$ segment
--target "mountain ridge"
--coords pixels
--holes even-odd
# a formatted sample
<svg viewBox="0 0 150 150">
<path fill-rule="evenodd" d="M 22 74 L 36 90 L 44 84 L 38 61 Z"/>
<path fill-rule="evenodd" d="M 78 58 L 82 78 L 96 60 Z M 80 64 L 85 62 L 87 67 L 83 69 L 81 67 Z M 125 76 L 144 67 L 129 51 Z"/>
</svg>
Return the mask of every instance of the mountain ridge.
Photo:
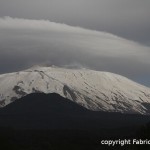
<svg viewBox="0 0 150 150">
<path fill-rule="evenodd" d="M 111 129 L 122 128 L 122 132 L 129 130 L 128 134 L 134 126 L 134 131 L 140 126 L 148 122 L 149 120 L 149 116 L 136 114 L 124 114 L 116 112 L 91 111 L 55 93 L 48 94 L 40 93 L 33 93 L 23 97 L 7 106 L 0 109 L 0 123 L 1 121 L 0 127 L 11 127 L 17 129 L 67 129 L 96 130 L 94 129 L 100 130 L 107 129 Z"/>
<path fill-rule="evenodd" d="M 65 98 L 69 99 L 74 102 L 88 109 L 95 111 L 122 112 L 120 113 L 130 113 L 149 114 L 149 107 L 146 106 L 150 104 L 150 88 L 141 85 L 133 81 L 132 81 L 125 77 L 113 73 L 96 71 L 87 69 L 68 69 L 56 67 L 41 67 L 37 66 L 23 71 L 12 73 L 4 74 L 0 75 L 0 106 L 3 107 L 16 100 L 22 97 L 32 93 L 56 93 Z"/>
</svg>

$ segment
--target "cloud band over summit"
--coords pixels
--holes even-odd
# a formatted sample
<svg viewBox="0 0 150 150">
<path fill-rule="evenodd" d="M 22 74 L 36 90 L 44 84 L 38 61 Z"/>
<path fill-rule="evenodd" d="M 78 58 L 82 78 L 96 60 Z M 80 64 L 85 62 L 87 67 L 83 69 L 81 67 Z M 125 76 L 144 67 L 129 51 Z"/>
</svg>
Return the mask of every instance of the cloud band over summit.
<svg viewBox="0 0 150 150">
<path fill-rule="evenodd" d="M 63 66 L 75 66 L 79 67 L 82 66 L 94 69 L 99 70 L 109 71 L 122 74 L 128 76 L 133 76 L 137 74 L 150 74 L 150 70 L 148 69 L 150 64 L 150 48 L 114 35 L 104 32 L 95 31 L 82 28 L 78 27 L 74 27 L 64 24 L 55 23 L 48 20 L 31 20 L 14 18 L 8 17 L 0 18 L 0 63 L 1 73 L 13 71 L 29 67 L 35 64 L 44 64 L 46 63 L 54 65 Z"/>
</svg>

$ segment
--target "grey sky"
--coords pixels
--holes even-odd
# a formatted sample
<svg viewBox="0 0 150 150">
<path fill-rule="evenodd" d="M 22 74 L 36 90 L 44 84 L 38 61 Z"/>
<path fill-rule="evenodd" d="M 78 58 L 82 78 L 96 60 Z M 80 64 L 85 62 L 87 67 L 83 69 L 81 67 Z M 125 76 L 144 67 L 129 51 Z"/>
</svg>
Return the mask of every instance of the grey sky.
<svg viewBox="0 0 150 150">
<path fill-rule="evenodd" d="M 150 86 L 150 78 L 149 80 L 150 72 L 150 60 L 149 62 L 150 54 L 150 11 L 150 0 L 0 0 L 0 73 L 10 72 L 23 69 L 35 64 L 42 64 L 46 63 L 50 64 L 68 66 L 75 66 L 79 67 L 82 66 L 98 70 L 110 71 L 124 75 L 130 78 Z M 4 16 L 10 16 L 11 18 L 4 18 Z M 83 28 L 72 27 L 70 26 L 78 26 Z M 84 28 L 92 29 L 90 30 L 85 30 Z M 96 30 L 101 32 L 91 31 Z"/>
</svg>

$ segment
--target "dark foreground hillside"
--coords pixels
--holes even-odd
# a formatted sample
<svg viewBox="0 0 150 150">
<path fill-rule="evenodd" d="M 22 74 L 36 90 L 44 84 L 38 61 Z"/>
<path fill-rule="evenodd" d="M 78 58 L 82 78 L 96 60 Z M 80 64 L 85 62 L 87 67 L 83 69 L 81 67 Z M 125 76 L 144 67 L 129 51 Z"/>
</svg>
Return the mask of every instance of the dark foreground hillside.
<svg viewBox="0 0 150 150">
<path fill-rule="evenodd" d="M 0 146 L 3 150 L 7 149 L 16 150 L 53 150 L 66 149 L 64 150 L 75 149 L 81 150 L 88 149 L 92 150 L 105 149 L 117 149 L 117 147 L 111 147 L 101 145 L 101 140 L 108 139 L 120 139 L 145 138 L 150 138 L 149 126 L 142 126 L 150 121 L 149 116 L 120 114 L 121 113 L 115 113 L 93 112 L 88 110 L 83 107 L 76 104 L 56 94 L 31 94 L 16 101 L 0 110 Z M 137 146 L 128 145 L 130 146 L 118 147 L 118 149 L 137 149 Z M 142 145 L 145 149 L 150 147 Z M 138 145 L 138 149 L 140 148 Z"/>
</svg>

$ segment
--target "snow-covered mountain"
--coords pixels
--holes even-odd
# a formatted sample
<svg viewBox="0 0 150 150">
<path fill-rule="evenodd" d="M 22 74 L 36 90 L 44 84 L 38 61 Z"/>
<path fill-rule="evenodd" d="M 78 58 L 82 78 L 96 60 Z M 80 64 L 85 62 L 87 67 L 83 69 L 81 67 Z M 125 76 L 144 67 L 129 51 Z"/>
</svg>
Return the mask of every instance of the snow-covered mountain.
<svg viewBox="0 0 150 150">
<path fill-rule="evenodd" d="M 3 107 L 16 100 L 22 97 L 31 93 L 37 93 L 41 92 L 46 93 L 57 93 L 63 97 L 70 99 L 70 100 L 91 110 L 98 111 L 118 112 L 127 113 L 132 113 L 149 114 L 150 110 L 148 108 L 150 105 L 150 88 L 141 85 L 130 80 L 125 77 L 115 74 L 107 72 L 103 72 L 90 70 L 86 69 L 67 69 L 55 67 L 41 67 L 37 66 L 23 71 L 5 74 L 0 75 L 0 107 Z"/>
</svg>

